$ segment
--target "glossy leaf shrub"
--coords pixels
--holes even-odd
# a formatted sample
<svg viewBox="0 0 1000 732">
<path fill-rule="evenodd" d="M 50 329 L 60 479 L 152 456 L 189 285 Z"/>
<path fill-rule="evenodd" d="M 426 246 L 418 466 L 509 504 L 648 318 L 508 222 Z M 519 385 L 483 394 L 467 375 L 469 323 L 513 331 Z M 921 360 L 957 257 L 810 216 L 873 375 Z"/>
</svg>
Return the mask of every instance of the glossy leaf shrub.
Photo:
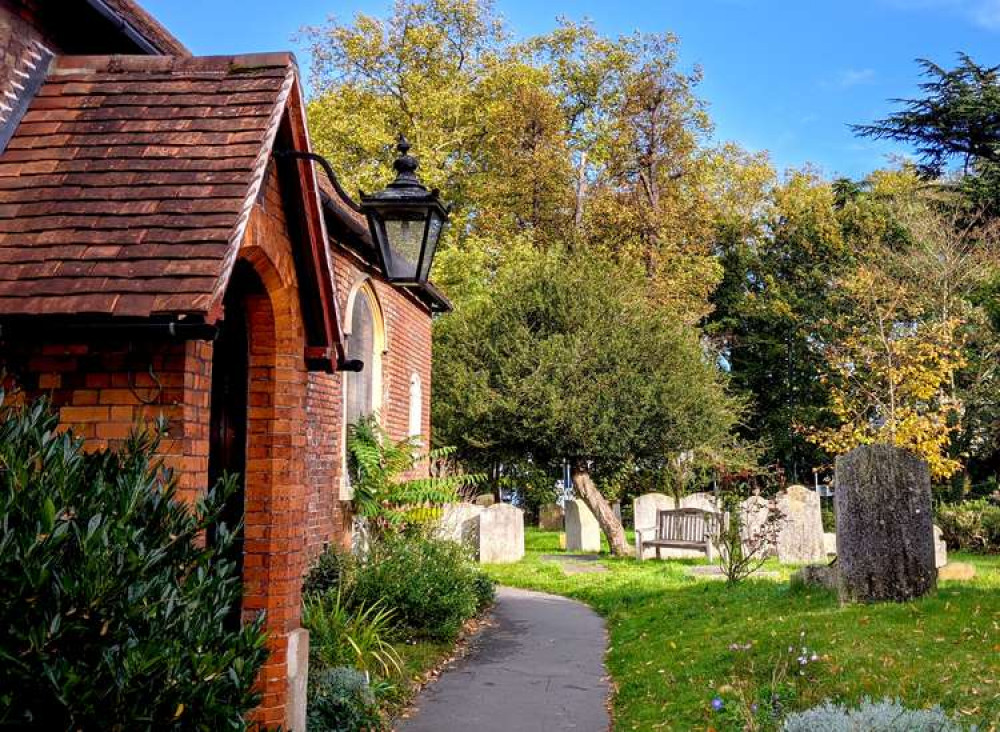
<svg viewBox="0 0 1000 732">
<path fill-rule="evenodd" d="M 44 730 L 119 730 L 150 729 L 229 730 L 247 728 L 246 714 L 258 702 L 252 684 L 266 656 L 260 619 L 231 629 L 230 610 L 239 599 L 240 583 L 233 564 L 222 559 L 233 535 L 225 526 L 217 526 L 212 546 L 206 547 L 202 538 L 215 520 L 234 481 L 221 482 L 193 507 L 178 501 L 172 474 L 154 457 L 159 439 L 155 432 L 136 432 L 122 449 L 85 453 L 82 442 L 70 432 L 56 432 L 57 421 L 44 400 L 15 406 L 0 396 L 0 726 Z"/>
</svg>

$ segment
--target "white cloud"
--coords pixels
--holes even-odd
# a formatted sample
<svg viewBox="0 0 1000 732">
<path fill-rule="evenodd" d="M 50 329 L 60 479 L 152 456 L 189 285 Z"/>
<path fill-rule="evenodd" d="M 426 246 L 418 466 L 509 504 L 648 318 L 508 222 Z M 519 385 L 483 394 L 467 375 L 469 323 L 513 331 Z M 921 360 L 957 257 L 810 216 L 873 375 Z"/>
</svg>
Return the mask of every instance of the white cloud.
<svg viewBox="0 0 1000 732">
<path fill-rule="evenodd" d="M 989 30 L 1000 30 L 1000 0 L 886 0 L 890 5 L 906 10 L 940 10 L 960 15 L 976 25 Z"/>
<path fill-rule="evenodd" d="M 842 88 L 849 88 L 860 85 L 872 83 L 876 74 L 874 70 L 869 67 L 864 69 L 848 69 L 840 73 L 837 81 L 837 85 Z"/>
</svg>

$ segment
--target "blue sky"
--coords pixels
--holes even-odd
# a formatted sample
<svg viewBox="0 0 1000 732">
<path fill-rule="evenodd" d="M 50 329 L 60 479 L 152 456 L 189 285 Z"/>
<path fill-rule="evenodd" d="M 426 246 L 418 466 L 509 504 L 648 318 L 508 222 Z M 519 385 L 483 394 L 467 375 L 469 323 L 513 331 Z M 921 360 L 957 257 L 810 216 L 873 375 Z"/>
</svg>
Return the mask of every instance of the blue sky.
<svg viewBox="0 0 1000 732">
<path fill-rule="evenodd" d="M 601 32 L 611 35 L 634 31 L 673 31 L 680 37 L 682 63 L 702 66 L 705 78 L 699 93 L 709 104 L 718 140 L 733 140 L 752 150 L 768 150 L 779 169 L 813 163 L 829 175 L 861 176 L 887 162 L 887 155 L 906 153 L 905 148 L 855 138 L 846 125 L 873 120 L 893 109 L 887 99 L 914 95 L 918 78 L 914 59 L 924 56 L 949 67 L 958 51 L 969 52 L 979 63 L 1000 64 L 1000 0 L 606 0 L 497 0 L 496 6 L 518 36 L 544 32 L 553 26 L 556 16 L 592 19 Z M 300 26 L 320 24 L 331 13 L 346 21 L 359 11 L 383 16 L 390 7 L 390 0 L 142 0 L 143 4 L 198 55 L 292 49 L 306 72 L 309 56 L 291 40 Z"/>
</svg>

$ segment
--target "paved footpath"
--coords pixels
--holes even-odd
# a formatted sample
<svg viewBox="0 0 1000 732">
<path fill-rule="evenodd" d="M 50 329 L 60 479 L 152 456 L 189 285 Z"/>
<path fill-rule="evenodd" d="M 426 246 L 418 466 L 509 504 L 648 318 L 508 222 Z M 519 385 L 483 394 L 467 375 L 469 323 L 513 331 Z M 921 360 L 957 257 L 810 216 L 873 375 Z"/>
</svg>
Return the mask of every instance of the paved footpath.
<svg viewBox="0 0 1000 732">
<path fill-rule="evenodd" d="M 396 732 L 555 732 L 565 730 L 580 732 L 607 732 L 610 724 L 606 703 L 610 691 L 602 662 L 608 640 L 602 619 L 586 605 L 564 598 L 536 592 L 500 587 L 494 611 L 495 626 L 487 628 L 472 641 L 471 651 L 418 696 L 412 716 L 398 724 Z"/>
</svg>

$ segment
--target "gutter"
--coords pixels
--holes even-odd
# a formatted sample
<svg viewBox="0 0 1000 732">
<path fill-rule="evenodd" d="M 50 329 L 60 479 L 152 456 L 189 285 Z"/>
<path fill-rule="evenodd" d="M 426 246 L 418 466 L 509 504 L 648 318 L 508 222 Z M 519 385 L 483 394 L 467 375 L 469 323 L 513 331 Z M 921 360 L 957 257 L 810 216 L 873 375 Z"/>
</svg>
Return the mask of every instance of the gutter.
<svg viewBox="0 0 1000 732">
<path fill-rule="evenodd" d="M 128 39 L 134 43 L 144 52 L 151 55 L 165 55 L 164 51 L 153 44 L 123 17 L 103 0 L 86 0 L 87 4 L 123 33 Z"/>
<path fill-rule="evenodd" d="M 72 340 L 78 338 L 89 340 L 100 338 L 108 340 L 126 340 L 136 338 L 170 338 L 180 340 L 214 341 L 218 333 L 218 326 L 198 321 L 130 321 L 126 322 L 100 321 L 75 322 L 66 320 L 45 321 L 33 318 L 29 319 L 13 319 L 0 322 L 0 341 L 11 342 L 47 341 L 57 338 Z"/>
</svg>

